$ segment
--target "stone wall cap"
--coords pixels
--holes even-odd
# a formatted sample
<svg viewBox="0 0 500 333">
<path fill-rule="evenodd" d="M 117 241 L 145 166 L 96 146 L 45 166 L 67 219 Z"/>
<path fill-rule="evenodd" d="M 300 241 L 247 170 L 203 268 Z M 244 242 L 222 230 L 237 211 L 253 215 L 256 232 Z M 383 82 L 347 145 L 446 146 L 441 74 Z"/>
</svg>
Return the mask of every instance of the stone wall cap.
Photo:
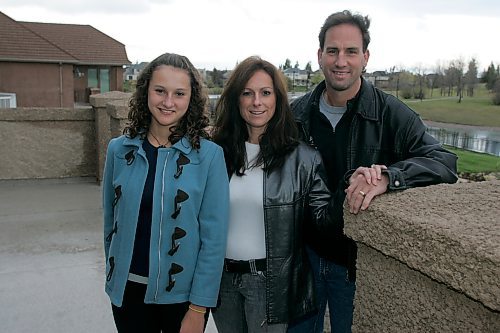
<svg viewBox="0 0 500 333">
<path fill-rule="evenodd" d="M 389 193 L 376 198 L 367 210 L 356 215 L 351 214 L 344 209 L 346 235 L 406 264 L 410 267 L 467 295 L 496 311 L 500 311 L 500 286 L 499 282 L 500 270 L 500 180 L 486 182 L 447 184 L 443 184 Z"/>
<path fill-rule="evenodd" d="M 97 108 L 101 108 L 105 107 L 107 103 L 113 100 L 126 100 L 128 101 L 132 95 L 133 94 L 129 93 L 118 91 L 112 91 L 104 93 L 96 94 L 89 96 L 89 101 L 92 106 Z"/>
<path fill-rule="evenodd" d="M 120 119 L 128 119 L 128 115 L 129 109 L 128 104 L 128 100 L 115 100 L 107 103 L 106 107 L 106 111 L 109 116 L 113 118 Z"/>
<path fill-rule="evenodd" d="M 14 122 L 23 121 L 44 121 L 79 120 L 86 121 L 94 119 L 94 113 L 91 108 L 53 108 L 31 107 L 24 107 L 20 108 L 0 108 L 0 121 L 10 121 Z"/>
</svg>

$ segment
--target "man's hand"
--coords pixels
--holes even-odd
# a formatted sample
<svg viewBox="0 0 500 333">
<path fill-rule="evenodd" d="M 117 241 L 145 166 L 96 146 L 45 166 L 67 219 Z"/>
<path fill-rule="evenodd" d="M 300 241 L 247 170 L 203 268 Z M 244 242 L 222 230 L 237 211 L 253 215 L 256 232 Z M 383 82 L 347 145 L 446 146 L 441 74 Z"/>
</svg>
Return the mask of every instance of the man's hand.
<svg viewBox="0 0 500 333">
<path fill-rule="evenodd" d="M 361 210 L 366 210 L 375 196 L 386 193 L 389 180 L 388 175 L 382 174 L 382 170 L 388 169 L 385 165 L 373 165 L 370 167 L 358 167 L 349 180 L 349 186 L 346 190 L 348 204 L 350 213 L 356 214 Z"/>
</svg>

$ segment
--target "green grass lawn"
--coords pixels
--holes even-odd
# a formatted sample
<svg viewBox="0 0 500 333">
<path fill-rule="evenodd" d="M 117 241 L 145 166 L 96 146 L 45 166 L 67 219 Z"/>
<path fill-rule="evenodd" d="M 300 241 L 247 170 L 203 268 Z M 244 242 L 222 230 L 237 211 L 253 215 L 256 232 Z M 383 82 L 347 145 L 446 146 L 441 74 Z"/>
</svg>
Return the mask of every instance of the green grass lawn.
<svg viewBox="0 0 500 333">
<path fill-rule="evenodd" d="M 467 125 L 495 127 L 500 127 L 500 106 L 493 105 L 490 97 L 467 97 L 463 98 L 460 104 L 457 97 L 448 99 L 437 99 L 418 101 L 403 101 L 409 106 L 417 112 L 423 119 L 427 120 Z"/>
<path fill-rule="evenodd" d="M 459 173 L 465 172 L 472 173 L 479 173 L 500 172 L 500 157 L 495 156 L 487 154 L 468 151 L 463 149 L 459 149 L 446 146 L 447 149 L 455 153 L 458 157 L 457 167 Z"/>
<path fill-rule="evenodd" d="M 478 84 L 475 90 L 474 97 L 463 96 L 461 103 L 458 103 L 458 98 L 455 94 L 450 97 L 440 95 L 436 88 L 433 92 L 433 98 L 424 99 L 423 101 L 410 99 L 400 99 L 406 104 L 416 111 L 423 119 L 433 121 L 458 124 L 479 126 L 500 127 L 500 106 L 492 104 L 493 95 L 485 88 L 484 84 Z M 430 92 L 426 91 L 426 96 L 431 96 Z"/>
</svg>

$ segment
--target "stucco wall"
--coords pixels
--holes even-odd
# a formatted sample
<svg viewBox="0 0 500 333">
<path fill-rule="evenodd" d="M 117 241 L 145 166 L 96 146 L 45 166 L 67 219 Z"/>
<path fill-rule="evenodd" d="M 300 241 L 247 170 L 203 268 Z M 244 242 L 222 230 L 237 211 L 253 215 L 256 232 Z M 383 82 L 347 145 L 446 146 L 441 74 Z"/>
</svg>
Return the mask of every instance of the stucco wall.
<svg viewBox="0 0 500 333">
<path fill-rule="evenodd" d="M 126 124 L 128 116 L 128 102 L 132 94 L 116 91 L 106 93 L 98 94 L 90 96 L 90 102 L 95 111 L 96 119 L 96 139 L 97 143 L 96 150 L 96 163 L 97 167 L 96 172 L 96 178 L 99 183 L 102 179 L 106 152 L 109 141 L 114 137 L 121 135 Z"/>
<path fill-rule="evenodd" d="M 353 332 L 500 332 L 500 181 L 472 183 L 445 184 L 407 190 L 378 197 L 367 211 L 354 216 L 345 210 L 346 222 L 345 233 L 357 242 L 359 248 L 357 265 L 358 269 Z"/>
<path fill-rule="evenodd" d="M 44 108 L 18 108 L 16 109 L 0 109 L 0 131 L 3 142 L 0 149 L 1 162 L 0 167 L 0 180 L 17 179 L 83 177 L 96 177 L 96 155 L 94 112 L 92 108 L 79 109 L 61 108 L 48 109 Z"/>
<path fill-rule="evenodd" d="M 121 134 L 127 120 L 128 110 L 128 101 L 131 94 L 115 91 L 107 93 L 92 95 L 91 100 L 93 107 L 71 108 L 28 108 L 0 109 L 0 132 L 5 139 L 0 151 L 2 158 L 0 165 L 0 180 L 87 177 L 95 177 L 97 181 L 101 180 L 106 148 L 110 139 Z"/>
</svg>

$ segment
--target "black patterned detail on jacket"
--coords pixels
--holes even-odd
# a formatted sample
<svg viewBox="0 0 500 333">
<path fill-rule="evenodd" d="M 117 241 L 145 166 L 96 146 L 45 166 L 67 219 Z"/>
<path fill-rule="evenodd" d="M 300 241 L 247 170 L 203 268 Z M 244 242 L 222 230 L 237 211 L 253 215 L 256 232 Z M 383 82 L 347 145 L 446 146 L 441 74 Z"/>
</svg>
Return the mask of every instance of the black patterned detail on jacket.
<svg viewBox="0 0 500 333">
<path fill-rule="evenodd" d="M 179 157 L 176 162 L 177 168 L 177 170 L 174 176 L 175 179 L 179 178 L 182 173 L 183 169 L 183 166 L 189 164 L 190 162 L 189 158 L 183 154 L 180 154 Z"/>
<path fill-rule="evenodd" d="M 127 160 L 127 165 L 131 165 L 134 161 L 135 159 L 134 150 L 132 150 L 128 152 L 125 156 L 126 162 Z"/>
<path fill-rule="evenodd" d="M 183 238 L 185 235 L 186 237 L 186 231 L 176 226 L 172 235 L 171 239 L 172 243 L 171 248 L 168 252 L 169 255 L 173 256 L 177 251 L 180 245 L 180 243 L 176 243 L 176 240 Z"/>
<path fill-rule="evenodd" d="M 178 189 L 177 192 L 177 194 L 174 199 L 174 213 L 170 216 L 174 219 L 176 219 L 180 212 L 182 207 L 180 204 L 181 203 L 185 201 L 189 198 L 189 195 L 187 193 L 180 189 Z"/>
<path fill-rule="evenodd" d="M 118 185 L 114 190 L 115 193 L 115 197 L 112 203 L 112 207 L 115 207 L 122 194 L 121 187 L 121 185 Z"/>
<path fill-rule="evenodd" d="M 169 292 L 172 290 L 175 285 L 175 278 L 172 276 L 179 273 L 183 271 L 183 267 L 178 264 L 174 263 L 172 263 L 168 273 L 169 275 L 169 283 L 167 287 L 166 286 L 166 291 Z"/>
</svg>

